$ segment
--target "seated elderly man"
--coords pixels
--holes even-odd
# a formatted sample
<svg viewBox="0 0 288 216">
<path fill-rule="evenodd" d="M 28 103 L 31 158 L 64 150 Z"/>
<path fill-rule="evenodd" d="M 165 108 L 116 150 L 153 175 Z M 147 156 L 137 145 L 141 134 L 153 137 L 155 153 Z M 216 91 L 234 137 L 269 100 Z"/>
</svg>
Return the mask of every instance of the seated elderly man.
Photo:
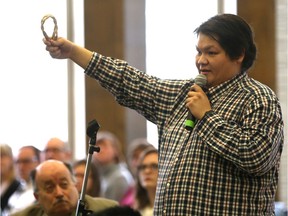
<svg viewBox="0 0 288 216">
<path fill-rule="evenodd" d="M 79 198 L 79 194 L 75 185 L 75 180 L 70 165 L 58 160 L 47 160 L 42 163 L 31 173 L 32 181 L 34 189 L 34 195 L 38 203 L 30 206 L 21 211 L 18 212 L 12 215 L 15 216 L 41 216 L 45 215 L 50 216 L 73 216 L 75 215 Z M 118 205 L 117 201 L 101 198 L 93 198 L 87 195 L 85 197 L 85 210 L 89 210 L 93 212 L 97 212 Z"/>
</svg>

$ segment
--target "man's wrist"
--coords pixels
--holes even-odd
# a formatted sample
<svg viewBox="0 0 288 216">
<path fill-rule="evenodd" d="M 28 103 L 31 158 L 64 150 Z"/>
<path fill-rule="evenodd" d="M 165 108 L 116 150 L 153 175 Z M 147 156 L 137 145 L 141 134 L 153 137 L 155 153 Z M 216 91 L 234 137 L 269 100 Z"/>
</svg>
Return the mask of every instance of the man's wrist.
<svg viewBox="0 0 288 216">
<path fill-rule="evenodd" d="M 211 110 L 206 111 L 204 115 L 204 116 L 208 116 L 212 114 L 213 112 L 212 108 Z"/>
</svg>

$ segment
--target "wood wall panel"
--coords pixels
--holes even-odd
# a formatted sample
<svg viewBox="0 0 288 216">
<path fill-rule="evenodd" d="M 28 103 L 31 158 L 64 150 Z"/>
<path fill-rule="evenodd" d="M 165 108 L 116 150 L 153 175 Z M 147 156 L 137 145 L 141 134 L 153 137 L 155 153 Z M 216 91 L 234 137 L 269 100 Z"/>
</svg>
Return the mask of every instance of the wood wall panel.
<svg viewBox="0 0 288 216">
<path fill-rule="evenodd" d="M 104 55 L 126 60 L 132 65 L 145 71 L 145 1 L 123 0 L 85 0 L 84 10 L 85 8 L 85 45 L 88 49 L 96 51 Z M 93 79 L 86 77 L 85 83 L 86 85 L 86 123 L 95 118 L 101 126 L 101 129 L 110 131 L 116 134 L 119 138 L 123 146 L 123 151 L 125 152 L 127 144 L 134 139 L 140 137 L 146 137 L 146 122 L 144 118 L 134 111 L 123 107 L 117 104 L 113 96 L 105 90 Z"/>
<path fill-rule="evenodd" d="M 251 77 L 252 77 L 267 85 L 271 88 L 276 92 L 276 77 L 277 73 L 276 68 L 276 27 L 275 0 L 238 0 L 238 6 L 237 4 L 238 11 L 237 13 L 247 21 L 253 28 L 255 35 L 255 39 L 258 51 L 257 59 L 254 66 L 250 72 Z M 276 194 L 276 200 L 279 200 L 279 196 L 280 195 Z"/>
<path fill-rule="evenodd" d="M 275 91 L 276 83 L 276 56 L 275 25 L 275 0 L 238 0 L 238 15 L 242 16 L 253 28 L 255 35 L 255 39 L 258 51 L 257 59 L 250 73 L 251 77 L 252 77 L 269 86 Z"/>
<path fill-rule="evenodd" d="M 124 48 L 123 41 L 123 1 L 121 0 L 85 0 L 84 10 L 85 8 L 85 45 L 88 49 L 96 51 L 104 55 L 111 56 L 117 58 L 123 59 Z M 97 120 L 101 127 L 100 130 L 108 130 L 114 133 L 118 136 L 122 143 L 126 143 L 125 134 L 125 115 L 124 108 L 117 104 L 113 96 L 105 90 L 93 79 L 86 77 L 85 81 L 86 89 L 86 121 L 87 123 L 93 119 Z"/>
</svg>

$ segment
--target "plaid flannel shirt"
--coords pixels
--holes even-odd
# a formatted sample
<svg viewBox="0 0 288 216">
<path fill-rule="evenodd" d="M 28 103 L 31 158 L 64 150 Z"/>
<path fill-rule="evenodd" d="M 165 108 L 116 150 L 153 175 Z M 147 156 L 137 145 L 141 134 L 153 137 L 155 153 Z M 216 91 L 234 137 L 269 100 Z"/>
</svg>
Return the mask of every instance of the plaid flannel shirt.
<svg viewBox="0 0 288 216">
<path fill-rule="evenodd" d="M 107 57 L 95 53 L 84 73 L 99 81 L 100 85 L 112 93 L 120 104 L 137 111 L 147 119 L 157 125 L 159 136 L 159 174 L 156 197 L 154 208 L 154 215 L 173 215 L 177 216 L 196 215 L 243 215 L 247 216 L 274 215 L 274 199 L 278 180 L 280 157 L 283 146 L 283 121 L 279 102 L 273 91 L 266 86 L 248 77 L 246 73 L 240 74 L 230 80 L 215 87 L 209 88 L 207 92 L 213 111 L 206 113 L 204 117 L 198 121 L 192 132 L 187 131 L 184 126 L 188 110 L 185 106 L 185 99 L 193 80 L 165 80 L 150 76 L 134 68 L 124 61 Z"/>
</svg>

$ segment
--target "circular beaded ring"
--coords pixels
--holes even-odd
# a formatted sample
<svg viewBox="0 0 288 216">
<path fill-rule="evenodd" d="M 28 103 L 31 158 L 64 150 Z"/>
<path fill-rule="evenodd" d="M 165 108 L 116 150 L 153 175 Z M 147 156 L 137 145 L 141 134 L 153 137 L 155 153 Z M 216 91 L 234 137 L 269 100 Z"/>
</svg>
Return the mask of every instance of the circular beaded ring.
<svg viewBox="0 0 288 216">
<path fill-rule="evenodd" d="M 53 40 L 57 40 L 58 34 L 58 29 L 57 22 L 56 18 L 52 15 L 48 14 L 49 15 L 46 15 L 42 18 L 41 23 L 41 29 L 45 38 L 48 40 L 52 38 Z M 48 36 L 44 29 L 44 24 L 47 19 L 50 19 L 48 18 L 52 18 L 54 23 L 54 29 L 53 33 L 51 37 Z"/>
</svg>

